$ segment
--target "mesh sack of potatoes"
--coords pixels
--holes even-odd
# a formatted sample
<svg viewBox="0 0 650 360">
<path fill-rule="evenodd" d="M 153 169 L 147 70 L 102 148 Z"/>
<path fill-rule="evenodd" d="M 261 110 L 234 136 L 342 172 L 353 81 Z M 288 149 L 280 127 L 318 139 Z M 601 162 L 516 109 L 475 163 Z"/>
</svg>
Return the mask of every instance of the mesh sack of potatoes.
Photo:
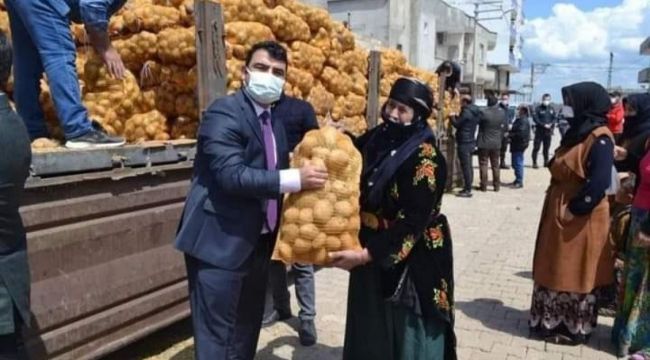
<svg viewBox="0 0 650 360">
<path fill-rule="evenodd" d="M 361 115 L 346 117 L 340 120 L 339 123 L 342 124 L 344 128 L 355 136 L 359 136 L 366 132 L 367 128 L 367 122 L 365 117 Z"/>
<path fill-rule="evenodd" d="M 367 105 L 366 98 L 361 96 L 357 95 L 351 93 L 343 97 L 344 101 L 343 114 L 346 117 L 361 116 L 365 114 Z"/>
<path fill-rule="evenodd" d="M 389 94 L 393 84 L 401 76 L 397 73 L 391 73 L 386 75 L 385 75 L 381 78 L 380 83 L 380 95 L 386 98 Z"/>
<path fill-rule="evenodd" d="M 292 160 L 292 167 L 298 167 L 308 163 L 328 168 L 329 178 L 324 188 L 316 191 L 306 191 L 289 195 L 285 202 L 279 236 L 274 253 L 274 257 L 288 263 L 296 262 L 310 264 L 325 265 L 329 263 L 328 253 L 332 251 L 360 249 L 358 234 L 360 228 L 359 205 L 359 182 L 362 162 L 360 153 L 356 150 L 349 138 L 330 126 L 308 132 L 298 146 Z"/>
<path fill-rule="evenodd" d="M 167 119 L 163 114 L 156 110 L 154 110 L 146 113 L 134 115 L 125 122 L 124 135 L 129 142 L 140 142 L 150 140 L 169 140 L 170 138 L 167 126 Z"/>
<path fill-rule="evenodd" d="M 365 97 L 367 96 L 368 84 L 368 80 L 366 76 L 360 72 L 354 72 L 350 74 L 352 81 L 352 85 L 351 92 L 358 95 Z"/>
<path fill-rule="evenodd" d="M 242 69 L 244 65 L 244 61 L 241 61 L 237 59 L 232 59 L 227 61 L 226 65 L 227 69 L 227 87 L 229 91 L 236 91 L 241 88 L 242 74 Z"/>
<path fill-rule="evenodd" d="M 319 48 L 312 46 L 307 43 L 299 41 L 296 41 L 291 44 L 291 50 L 289 53 L 289 62 L 292 67 L 296 67 L 307 70 L 314 76 L 318 76 L 321 72 L 326 59 L 322 52 Z"/>
<path fill-rule="evenodd" d="M 183 4 L 185 0 L 152 0 L 152 2 L 154 5 L 158 5 L 172 7 L 178 7 Z"/>
<path fill-rule="evenodd" d="M 390 74 L 399 74 L 403 72 L 404 68 L 407 64 L 407 61 L 403 53 L 397 50 L 391 49 L 382 49 L 381 54 L 381 71 L 383 75 Z"/>
<path fill-rule="evenodd" d="M 165 6 L 149 4 L 150 3 L 130 3 L 125 6 L 125 11 L 121 12 L 124 23 L 124 27 L 134 34 L 143 30 L 156 33 L 166 28 L 181 24 L 181 16 L 180 11 L 176 8 Z"/>
<path fill-rule="evenodd" d="M 367 73 L 368 67 L 368 51 L 361 49 L 355 49 L 343 53 L 341 59 L 341 66 L 339 70 L 348 73 L 356 72 Z"/>
<path fill-rule="evenodd" d="M 160 70 L 160 79 L 161 83 L 167 83 L 174 86 L 177 92 L 182 93 L 187 93 L 194 92 L 196 89 L 198 78 L 198 71 L 196 65 L 190 68 L 173 64 L 171 65 L 163 65 Z"/>
<path fill-rule="evenodd" d="M 295 87 L 297 87 L 304 96 L 308 96 L 314 84 L 314 77 L 308 72 L 296 67 L 289 67 L 287 73 L 287 81 L 291 83 Z"/>
<path fill-rule="evenodd" d="M 196 59 L 195 28 L 193 27 L 190 28 L 176 27 L 174 28 L 168 28 L 160 32 L 158 36 L 157 52 L 158 56 L 163 62 L 168 64 L 173 63 L 190 67 L 195 65 Z"/>
<path fill-rule="evenodd" d="M 267 26 L 258 22 L 233 21 L 225 24 L 226 41 L 232 46 L 233 55 L 240 60 L 244 60 L 246 55 L 253 45 L 259 42 L 267 40 L 272 40 L 275 38 L 271 29 Z"/>
<path fill-rule="evenodd" d="M 194 25 L 195 21 L 194 16 L 194 0 L 183 0 L 181 4 L 178 7 L 180 15 L 180 21 L 182 25 L 186 26 L 190 26 Z"/>
<path fill-rule="evenodd" d="M 323 116 L 328 114 L 334 106 L 335 102 L 335 97 L 332 93 L 328 92 L 326 88 L 318 81 L 310 91 L 307 100 L 313 107 L 317 115 Z"/>
<path fill-rule="evenodd" d="M 311 32 L 317 32 L 321 28 L 325 28 L 328 32 L 332 26 L 332 21 L 327 10 L 312 6 L 307 5 L 295 0 L 278 0 L 271 4 L 267 3 L 270 7 L 283 6 L 304 20 L 309 25 Z"/>
<path fill-rule="evenodd" d="M 41 137 L 43 138 L 38 138 L 33 141 L 32 140 L 31 146 L 32 150 L 35 150 L 36 152 L 40 151 L 59 147 L 61 144 L 59 141 L 52 139 Z"/>
<path fill-rule="evenodd" d="M 8 13 L 3 11 L 4 12 L 0 12 L 0 30 L 2 30 L 9 38 L 10 34 L 10 26 L 9 22 Z"/>
<path fill-rule="evenodd" d="M 122 39 L 117 39 L 112 41 L 113 45 L 120 55 L 126 67 L 134 73 L 139 73 L 144 63 L 156 56 L 157 52 L 157 35 L 153 33 L 145 31 L 141 32 Z"/>
<path fill-rule="evenodd" d="M 175 102 L 175 113 L 179 116 L 184 116 L 188 117 L 192 119 L 199 119 L 199 114 L 197 98 L 192 92 L 187 94 L 181 94 L 176 97 Z"/>
<path fill-rule="evenodd" d="M 178 116 L 176 109 L 176 99 L 180 94 L 175 88 L 172 84 L 166 83 L 162 83 L 162 84 L 154 88 L 155 108 L 156 109 L 169 118 L 173 118 Z"/>
<path fill-rule="evenodd" d="M 289 42 L 298 40 L 309 41 L 311 37 L 310 29 L 306 22 L 286 8 L 282 6 L 278 6 L 269 11 L 270 17 L 266 22 L 262 21 L 271 28 L 277 39 L 282 41 Z"/>
<path fill-rule="evenodd" d="M 320 79 L 323 84 L 328 90 L 330 92 L 338 96 L 343 96 L 349 93 L 352 88 L 352 79 L 348 74 L 340 72 L 335 69 L 331 67 L 326 66 L 323 70 Z"/>
<path fill-rule="evenodd" d="M 341 44 L 339 40 L 334 37 L 330 37 L 330 46 L 329 55 L 326 61 L 326 65 L 333 67 L 337 69 L 342 66 L 342 59 L 343 49 Z"/>
<path fill-rule="evenodd" d="M 172 139 L 196 139 L 199 125 L 199 121 L 185 116 L 180 116 L 175 119 L 172 123 L 171 128 L 171 135 Z"/>
<path fill-rule="evenodd" d="M 98 64 L 96 58 L 87 60 L 85 67 L 85 71 L 83 80 L 85 85 L 84 95 L 83 97 L 85 101 L 89 101 L 89 98 L 93 96 L 93 93 L 101 93 L 96 97 L 103 100 L 107 97 L 110 101 L 110 107 L 115 110 L 117 115 L 124 118 L 130 117 L 135 111 L 135 106 L 140 94 L 140 89 L 137 80 L 133 74 L 127 70 L 123 79 L 116 79 L 109 75 L 105 66 L 101 63 Z"/>
<path fill-rule="evenodd" d="M 226 23 L 233 21 L 258 21 L 267 24 L 271 18 L 271 11 L 264 2 L 263 0 L 220 0 L 223 7 L 224 17 Z"/>
<path fill-rule="evenodd" d="M 328 31 L 324 28 L 320 28 L 312 37 L 309 42 L 309 45 L 319 49 L 326 58 L 329 57 L 332 44 L 331 43 L 331 39 Z"/>
<path fill-rule="evenodd" d="M 343 52 L 353 50 L 355 49 L 355 39 L 353 33 L 348 29 L 340 22 L 333 22 L 331 33 L 331 36 L 336 38 L 341 44 Z"/>
</svg>

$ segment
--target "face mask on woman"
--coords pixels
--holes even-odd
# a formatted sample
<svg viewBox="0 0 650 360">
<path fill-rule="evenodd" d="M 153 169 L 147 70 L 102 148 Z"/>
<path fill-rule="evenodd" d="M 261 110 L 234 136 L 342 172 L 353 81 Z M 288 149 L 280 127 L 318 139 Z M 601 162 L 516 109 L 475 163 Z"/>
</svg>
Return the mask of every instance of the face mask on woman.
<svg viewBox="0 0 650 360">
<path fill-rule="evenodd" d="M 269 105 L 279 100 L 280 99 L 285 81 L 281 78 L 267 72 L 253 71 L 249 69 L 246 69 L 249 75 L 249 79 L 246 85 L 247 93 L 257 102 L 264 105 Z"/>
</svg>

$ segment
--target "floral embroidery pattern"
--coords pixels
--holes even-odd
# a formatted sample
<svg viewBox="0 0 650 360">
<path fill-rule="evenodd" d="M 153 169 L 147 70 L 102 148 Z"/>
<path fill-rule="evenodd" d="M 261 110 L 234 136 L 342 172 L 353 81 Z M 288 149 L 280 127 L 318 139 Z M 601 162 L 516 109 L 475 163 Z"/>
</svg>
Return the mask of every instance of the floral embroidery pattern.
<svg viewBox="0 0 650 360">
<path fill-rule="evenodd" d="M 393 260 L 394 264 L 396 264 L 404 260 L 410 253 L 415 244 L 415 237 L 412 235 L 407 235 L 404 239 L 402 243 L 402 247 L 400 251 L 396 254 L 391 255 L 391 256 Z"/>
<path fill-rule="evenodd" d="M 415 186 L 422 181 L 425 180 L 429 186 L 430 190 L 435 191 L 436 187 L 435 171 L 436 165 L 431 159 L 422 159 L 420 163 L 416 169 L 416 173 L 413 184 Z"/>
<path fill-rule="evenodd" d="M 420 146 L 421 150 L 420 155 L 420 157 L 428 158 L 432 158 L 435 154 L 435 152 L 434 147 L 430 144 L 425 143 Z"/>
<path fill-rule="evenodd" d="M 399 192 L 398 188 L 397 183 L 394 183 L 391 188 L 390 192 L 390 196 L 394 199 L 397 200 L 399 197 Z"/>
<path fill-rule="evenodd" d="M 416 169 L 416 173 L 413 184 L 415 186 L 425 179 L 431 191 L 435 191 L 436 187 L 435 174 L 436 165 L 433 160 L 436 155 L 436 151 L 433 145 L 425 143 L 420 146 L 420 154 L 419 152 L 420 163 Z"/>
<path fill-rule="evenodd" d="M 433 300 L 436 305 L 440 309 L 446 312 L 450 310 L 451 308 L 448 297 L 448 284 L 443 278 L 441 281 L 441 289 L 434 288 L 434 293 Z"/>
<path fill-rule="evenodd" d="M 425 243 L 428 249 L 430 250 L 443 247 L 444 239 L 442 228 L 442 224 L 437 226 L 428 228 L 425 232 L 425 236 L 426 240 Z"/>
</svg>

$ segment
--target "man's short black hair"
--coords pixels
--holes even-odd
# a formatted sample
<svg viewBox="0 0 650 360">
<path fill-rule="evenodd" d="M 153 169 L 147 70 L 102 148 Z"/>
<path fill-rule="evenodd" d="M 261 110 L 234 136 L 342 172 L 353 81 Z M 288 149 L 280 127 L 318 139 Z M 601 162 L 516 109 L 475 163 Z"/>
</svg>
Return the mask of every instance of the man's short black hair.
<svg viewBox="0 0 650 360">
<path fill-rule="evenodd" d="M 542 99 L 549 98 L 552 96 L 548 93 L 544 93 L 546 94 L 543 94 Z"/>
<path fill-rule="evenodd" d="M 487 104 L 489 107 L 494 106 L 498 103 L 498 98 L 492 93 L 491 93 L 487 95 Z"/>
<path fill-rule="evenodd" d="M 526 116 L 530 115 L 529 110 L 527 106 L 520 106 L 519 108 L 520 112 L 522 110 L 524 111 Z"/>
<path fill-rule="evenodd" d="M 6 91 L 7 83 L 11 73 L 12 65 L 12 48 L 11 44 L 9 40 L 4 32 L 0 30 L 0 91 Z"/>
<path fill-rule="evenodd" d="M 248 53 L 245 60 L 245 65 L 248 67 L 253 56 L 258 50 L 266 50 L 271 58 L 277 61 L 281 61 L 288 64 L 288 58 L 286 49 L 279 43 L 275 41 L 263 41 L 255 44 Z"/>
<path fill-rule="evenodd" d="M 621 97 L 621 95 L 622 95 L 620 91 L 614 91 L 609 94 L 609 95 L 613 97 Z"/>
</svg>

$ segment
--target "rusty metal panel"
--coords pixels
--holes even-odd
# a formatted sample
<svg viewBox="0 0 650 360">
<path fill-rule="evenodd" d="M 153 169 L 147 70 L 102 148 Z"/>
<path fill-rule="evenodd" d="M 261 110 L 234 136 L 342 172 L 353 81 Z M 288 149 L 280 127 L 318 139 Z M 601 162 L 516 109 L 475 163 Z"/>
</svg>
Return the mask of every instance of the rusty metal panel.
<svg viewBox="0 0 650 360">
<path fill-rule="evenodd" d="M 28 248 L 32 280 L 32 299 L 33 327 L 28 334 L 28 349 L 33 359 L 90 359 L 99 357 L 157 329 L 188 315 L 186 276 L 182 253 L 173 249 L 172 244 L 191 176 L 191 168 L 181 168 L 169 171 L 145 173 L 119 179 L 104 176 L 89 180 L 82 177 L 69 179 L 56 185 L 31 187 L 25 190 L 25 205 L 21 209 L 28 234 Z"/>
</svg>

